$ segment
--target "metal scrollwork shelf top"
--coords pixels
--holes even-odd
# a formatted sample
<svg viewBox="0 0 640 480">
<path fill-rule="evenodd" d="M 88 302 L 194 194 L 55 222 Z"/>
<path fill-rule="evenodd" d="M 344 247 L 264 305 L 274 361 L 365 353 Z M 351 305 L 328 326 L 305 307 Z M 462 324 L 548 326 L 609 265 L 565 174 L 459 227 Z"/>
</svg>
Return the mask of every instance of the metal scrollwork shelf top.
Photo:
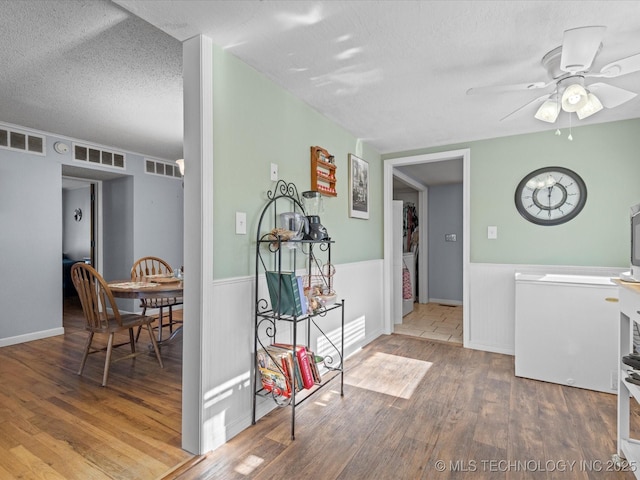
<svg viewBox="0 0 640 480">
<path fill-rule="evenodd" d="M 291 197 L 300 203 L 300 197 L 296 185 L 293 183 L 289 183 L 283 180 L 278 180 L 278 181 L 273 189 L 267 192 L 267 196 L 269 200 L 272 200 L 279 196 L 284 196 Z"/>
</svg>

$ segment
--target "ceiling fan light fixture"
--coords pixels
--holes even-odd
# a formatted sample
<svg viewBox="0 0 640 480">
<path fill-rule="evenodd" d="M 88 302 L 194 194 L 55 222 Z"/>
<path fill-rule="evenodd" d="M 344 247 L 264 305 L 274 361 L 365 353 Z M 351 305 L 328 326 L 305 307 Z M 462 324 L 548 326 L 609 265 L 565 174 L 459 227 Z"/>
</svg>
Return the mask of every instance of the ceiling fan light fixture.
<svg viewBox="0 0 640 480">
<path fill-rule="evenodd" d="M 566 88 L 562 95 L 562 110 L 569 112 L 574 112 L 583 107 L 588 101 L 587 97 L 587 93 L 585 89 L 582 85 L 578 84 L 572 84 Z"/>
<path fill-rule="evenodd" d="M 560 107 L 557 101 L 549 99 L 544 102 L 537 111 L 534 117 L 539 120 L 550 123 L 554 123 L 556 120 L 560 112 Z"/>
<path fill-rule="evenodd" d="M 577 117 L 581 120 L 590 116 L 598 112 L 603 109 L 603 106 L 599 99 L 593 94 L 589 93 L 587 96 L 587 101 L 584 106 L 577 110 L 576 111 Z"/>
</svg>

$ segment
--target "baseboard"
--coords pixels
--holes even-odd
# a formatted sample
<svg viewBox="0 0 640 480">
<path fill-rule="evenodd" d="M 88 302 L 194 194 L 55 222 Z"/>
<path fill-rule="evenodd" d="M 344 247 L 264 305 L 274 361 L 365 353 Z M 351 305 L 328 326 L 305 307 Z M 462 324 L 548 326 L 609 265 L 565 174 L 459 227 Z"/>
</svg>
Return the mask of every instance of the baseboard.
<svg viewBox="0 0 640 480">
<path fill-rule="evenodd" d="M 462 306 L 463 302 L 459 300 L 440 299 L 434 298 L 429 298 L 429 302 L 427 303 L 436 303 L 444 305 L 457 306 Z"/>
<path fill-rule="evenodd" d="M 476 342 L 469 342 L 464 344 L 465 349 L 466 348 L 485 351 L 495 353 L 504 354 L 512 356 L 516 355 L 513 349 L 499 346 L 492 345 L 480 344 Z"/>
<path fill-rule="evenodd" d="M 23 343 L 55 336 L 64 334 L 64 327 L 58 327 L 58 328 L 29 333 L 12 337 L 4 338 L 0 339 L 0 347 L 10 346 L 11 345 Z"/>
</svg>

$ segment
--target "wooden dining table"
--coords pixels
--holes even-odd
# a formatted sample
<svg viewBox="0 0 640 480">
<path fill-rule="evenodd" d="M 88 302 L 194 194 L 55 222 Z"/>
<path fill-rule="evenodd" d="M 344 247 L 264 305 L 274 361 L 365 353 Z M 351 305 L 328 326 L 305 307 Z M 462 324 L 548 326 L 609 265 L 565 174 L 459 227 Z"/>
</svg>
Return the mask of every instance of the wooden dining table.
<svg viewBox="0 0 640 480">
<path fill-rule="evenodd" d="M 175 298 L 183 296 L 183 280 L 166 277 L 157 280 L 153 278 L 145 279 L 145 281 L 118 280 L 107 282 L 114 297 L 120 298 L 137 299 L 142 299 Z M 159 344 L 171 341 L 178 333 L 182 331 L 182 325 L 176 328 L 167 339 L 158 342 Z"/>
</svg>

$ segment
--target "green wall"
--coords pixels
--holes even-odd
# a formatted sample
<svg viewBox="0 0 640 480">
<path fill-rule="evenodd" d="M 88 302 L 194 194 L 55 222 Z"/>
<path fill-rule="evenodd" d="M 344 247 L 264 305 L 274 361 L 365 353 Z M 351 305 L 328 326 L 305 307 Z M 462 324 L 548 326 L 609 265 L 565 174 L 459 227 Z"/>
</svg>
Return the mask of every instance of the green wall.
<svg viewBox="0 0 640 480">
<path fill-rule="evenodd" d="M 640 119 L 631 120 L 573 128 L 573 142 L 567 139 L 568 132 L 564 129 L 561 136 L 555 136 L 553 131 L 478 141 L 383 156 L 383 158 L 393 158 L 465 148 L 471 150 L 470 179 L 470 228 L 471 263 L 488 263 L 628 267 L 630 250 L 629 207 L 635 203 L 640 203 Z M 579 215 L 567 223 L 556 226 L 540 226 L 530 223 L 520 216 L 515 207 L 514 194 L 517 184 L 528 173 L 543 166 L 561 166 L 574 170 L 584 179 L 588 190 L 586 206 Z M 498 240 L 487 240 L 487 228 L 490 224 L 498 227 Z"/>
<path fill-rule="evenodd" d="M 629 206 L 640 201 L 640 119 L 573 128 L 573 141 L 568 141 L 566 129 L 560 137 L 551 131 L 470 142 L 385 155 L 382 159 L 467 148 L 471 151 L 470 191 L 471 261 L 477 263 L 568 265 L 623 267 L 629 264 Z M 338 198 L 324 197 L 325 212 L 321 220 L 337 244 L 333 251 L 335 264 L 383 258 L 382 160 L 375 150 L 222 49 L 214 47 L 214 195 L 215 237 L 214 270 L 216 279 L 253 274 L 257 219 L 266 200 L 266 192 L 276 185 L 269 178 L 270 163 L 278 163 L 280 178 L 296 184 L 299 193 L 310 188 L 309 148 L 315 144 L 326 149 L 336 157 Z M 540 167 L 554 165 L 573 169 L 585 180 L 588 191 L 587 205 L 576 218 L 563 225 L 544 227 L 529 223 L 517 213 L 514 203 L 515 187 L 524 175 Z M 348 153 L 354 153 L 370 163 L 370 221 L 348 218 Z M 235 235 L 235 211 L 247 212 L 248 235 Z M 488 240 L 485 234 L 489 225 L 498 225 L 498 240 Z"/>
<path fill-rule="evenodd" d="M 276 186 L 269 176 L 271 162 L 279 165 L 279 178 L 295 183 L 299 192 L 310 189 L 310 146 L 321 146 L 335 156 L 338 197 L 324 197 L 324 213 L 321 218 L 336 246 L 333 250 L 333 262 L 337 264 L 383 258 L 383 223 L 382 172 L 380 156 L 376 151 L 305 104 L 259 73 L 219 47 L 214 47 L 213 65 L 214 77 L 214 129 L 213 133 L 214 153 L 214 208 L 215 230 L 214 275 L 216 279 L 250 275 L 255 271 L 255 243 L 258 218 L 267 199 L 266 192 Z M 351 219 L 348 215 L 348 153 L 355 154 L 369 162 L 370 178 L 370 220 Z M 247 235 L 235 235 L 235 211 L 247 212 Z"/>
</svg>

